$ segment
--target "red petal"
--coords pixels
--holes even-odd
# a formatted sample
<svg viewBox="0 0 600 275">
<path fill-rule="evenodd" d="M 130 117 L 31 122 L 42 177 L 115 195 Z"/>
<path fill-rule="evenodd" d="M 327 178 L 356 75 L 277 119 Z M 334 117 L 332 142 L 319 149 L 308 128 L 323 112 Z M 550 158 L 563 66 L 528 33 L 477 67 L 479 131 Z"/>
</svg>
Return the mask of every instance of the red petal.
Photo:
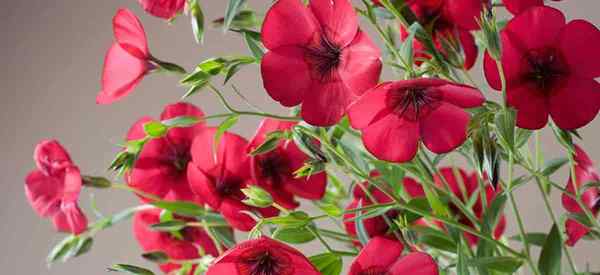
<svg viewBox="0 0 600 275">
<path fill-rule="evenodd" d="M 542 128 L 547 124 L 549 111 L 548 100 L 541 91 L 538 91 L 536 87 L 531 87 L 528 85 L 522 85 L 509 88 L 507 92 L 507 99 L 509 104 L 517 110 L 517 119 L 516 123 L 518 127 L 528 129 L 538 129 Z"/>
<path fill-rule="evenodd" d="M 313 81 L 311 88 L 310 87 L 312 95 L 305 98 L 302 104 L 301 117 L 308 123 L 315 126 L 330 126 L 336 124 L 344 116 L 346 108 L 355 97 L 347 86 L 342 81 L 336 80 L 323 83 L 317 80 L 318 81 Z"/>
<path fill-rule="evenodd" d="M 148 59 L 150 55 L 149 54 L 146 35 L 143 27 L 139 19 L 128 9 L 123 8 L 118 10 L 113 19 L 113 29 L 115 38 L 118 44 L 129 53 L 139 59 Z"/>
<path fill-rule="evenodd" d="M 474 87 L 459 84 L 449 83 L 450 84 L 443 85 L 436 88 L 440 92 L 442 96 L 442 100 L 462 108 L 473 108 L 481 106 L 485 102 L 485 98 L 479 90 Z"/>
<path fill-rule="evenodd" d="M 106 55 L 105 60 L 102 77 L 102 89 L 95 100 L 99 104 L 110 104 L 124 97 L 133 91 L 148 71 L 149 65 L 145 60 L 137 58 L 126 51 L 115 42 L 108 51 Z"/>
<path fill-rule="evenodd" d="M 348 107 L 348 117 L 353 128 L 358 129 L 363 129 L 370 124 L 375 122 L 374 119 L 383 117 L 380 115 L 388 115 L 391 111 L 386 109 L 386 99 L 390 87 L 389 83 L 384 83 L 368 91 L 362 96 Z"/>
<path fill-rule="evenodd" d="M 542 6 L 543 4 L 543 0 L 503 0 L 503 3 L 508 11 L 516 15 L 526 10 L 531 7 L 536 6 Z"/>
<path fill-rule="evenodd" d="M 440 173 L 435 175 L 434 176 L 434 180 L 437 186 L 444 188 L 447 186 L 455 196 L 456 196 L 464 202 L 467 202 L 471 194 L 473 194 L 478 187 L 477 182 L 471 181 L 469 177 L 465 171 L 459 168 L 451 167 L 444 167 L 439 169 Z M 460 177 L 455 177 L 460 174 Z"/>
<path fill-rule="evenodd" d="M 375 237 L 369 241 L 352 263 L 350 270 L 349 275 L 360 275 L 364 271 L 374 267 L 378 267 L 386 270 L 398 260 L 404 250 L 404 246 L 396 240 L 389 239 L 384 237 Z M 404 274 L 412 274 L 412 271 Z"/>
<path fill-rule="evenodd" d="M 451 1 L 444 1 L 443 10 L 444 15 L 452 22 L 464 29 L 471 30 L 479 29 L 479 27 L 476 20 L 480 17 L 482 10 L 483 6 L 481 0 L 455 0 Z"/>
<path fill-rule="evenodd" d="M 214 209 L 218 209 L 221 205 L 222 198 L 217 191 L 215 185 L 214 181 L 210 178 L 200 169 L 195 166 L 194 163 L 189 163 L 187 169 L 187 176 L 190 187 L 193 192 L 199 197 L 207 203 L 210 207 Z"/>
<path fill-rule="evenodd" d="M 81 176 L 80 171 L 76 166 L 72 166 L 65 169 L 63 181 L 64 186 L 62 192 L 62 199 L 63 203 L 68 202 L 77 202 L 79 198 L 80 193 L 82 186 L 82 180 Z"/>
<path fill-rule="evenodd" d="M 170 19 L 176 16 L 178 13 L 183 11 L 186 1 L 184 0 L 138 0 L 143 9 L 150 14 L 165 19 Z"/>
<path fill-rule="evenodd" d="M 458 35 L 464 55 L 465 60 L 464 61 L 464 68 L 468 70 L 472 68 L 477 60 L 478 52 L 478 48 L 476 44 L 474 36 L 468 31 L 461 29 L 458 30 Z"/>
<path fill-rule="evenodd" d="M 48 176 L 38 170 L 30 172 L 25 181 L 25 194 L 30 204 L 37 214 L 43 217 L 50 217 L 59 211 L 62 197 L 63 187 L 63 183 L 57 178 Z"/>
<path fill-rule="evenodd" d="M 284 186 L 285 189 L 293 194 L 306 199 L 314 200 L 318 200 L 324 197 L 327 181 L 327 177 L 326 173 L 322 172 L 309 176 L 311 177 L 293 180 L 286 182 Z"/>
<path fill-rule="evenodd" d="M 328 40 L 339 47 L 344 47 L 350 43 L 356 36 L 358 29 L 358 19 L 355 11 L 349 0 L 311 0 L 309 6 L 313 13 L 320 24 L 323 32 L 326 36 Z"/>
<path fill-rule="evenodd" d="M 600 108 L 600 84 L 592 79 L 570 77 L 560 88 L 551 95 L 549 101 L 549 110 L 552 118 L 559 128 L 567 130 L 577 129 L 586 125 L 592 121 L 596 116 Z"/>
<path fill-rule="evenodd" d="M 144 130 L 143 125 L 154 120 L 149 116 L 144 116 L 136 121 L 129 129 L 126 136 L 126 140 L 130 141 L 131 140 L 136 140 L 144 138 L 146 134 Z"/>
<path fill-rule="evenodd" d="M 355 38 L 349 46 L 343 50 L 341 57 L 341 63 L 338 69 L 341 78 L 349 89 L 356 95 L 361 95 L 367 90 L 375 86 L 378 82 L 382 67 L 380 58 L 381 56 L 380 50 L 364 32 L 359 31 Z"/>
<path fill-rule="evenodd" d="M 309 68 L 305 60 L 305 54 L 304 49 L 297 47 L 280 47 L 275 50 L 270 51 L 264 56 L 261 62 L 261 73 L 263 80 L 263 85 L 270 96 L 284 106 L 289 107 L 297 105 L 301 103 L 305 94 L 310 88 L 312 83 Z"/>
<path fill-rule="evenodd" d="M 589 62 L 589 60 L 600 60 L 600 54 L 596 49 L 600 48 L 600 30 L 590 23 L 583 20 L 573 20 L 564 27 L 559 37 L 559 41 L 562 54 L 569 66 L 569 72 L 585 78 L 596 78 L 600 76 L 600 63 L 596 62 Z"/>
<path fill-rule="evenodd" d="M 216 128 L 207 128 L 197 135 L 193 142 L 191 150 L 192 160 L 195 166 L 206 173 L 218 166 L 225 165 L 224 169 L 233 176 L 237 177 L 241 179 L 246 179 L 250 178 L 249 163 L 249 159 L 246 152 L 247 142 L 243 137 L 233 133 L 225 132 L 220 139 L 217 152 L 217 160 L 215 164 L 214 144 Z"/>
<path fill-rule="evenodd" d="M 590 232 L 589 228 L 581 224 L 577 221 L 573 219 L 569 219 L 565 222 L 566 232 L 568 238 L 566 242 L 568 246 L 573 246 L 582 238 Z"/>
<path fill-rule="evenodd" d="M 37 167 L 45 174 L 52 174 L 56 172 L 62 171 L 66 167 L 72 166 L 72 161 L 67 151 L 58 141 L 54 140 L 42 140 L 37 144 L 35 148 L 33 157 Z"/>
<path fill-rule="evenodd" d="M 71 233 L 77 235 L 83 232 L 87 229 L 88 222 L 86 216 L 81 210 L 76 203 L 72 202 L 70 203 L 63 203 L 60 210 L 53 218 L 53 222 L 57 230 L 61 232 Z"/>
<path fill-rule="evenodd" d="M 250 150 L 257 147 L 263 143 L 266 139 L 267 135 L 273 132 L 278 131 L 284 131 L 291 130 L 291 128 L 297 124 L 297 122 L 276 120 L 274 119 L 267 118 L 262 120 L 256 132 L 250 142 L 248 146 Z"/>
<path fill-rule="evenodd" d="M 404 162 L 412 160 L 416 154 L 418 148 L 419 134 L 419 126 L 417 123 L 401 119 L 394 114 L 390 114 L 373 124 L 364 129 L 362 139 L 367 150 L 379 159 L 394 162 Z"/>
<path fill-rule="evenodd" d="M 561 33 L 561 29 L 565 26 L 565 17 L 559 10 L 549 7 L 543 6 L 529 9 L 512 19 L 507 25 L 504 31 L 522 49 L 528 50 L 554 46 L 558 41 L 559 34 Z"/>
<path fill-rule="evenodd" d="M 412 178 L 408 177 L 404 177 L 403 182 L 404 187 L 406 191 L 412 198 L 416 198 L 425 197 L 425 193 L 420 183 L 415 180 Z"/>
<path fill-rule="evenodd" d="M 279 47 L 294 45 L 302 46 L 308 44 L 319 31 L 318 23 L 308 8 L 299 0 L 281 0 L 274 3 L 267 13 L 265 17 L 261 32 L 263 42 L 266 48 L 273 50 Z"/>
<path fill-rule="evenodd" d="M 189 127 L 174 128 L 170 129 L 167 136 L 168 136 L 170 142 L 188 149 L 190 147 L 194 137 L 206 126 L 203 120 L 202 120 L 205 115 L 201 109 L 192 104 L 183 102 L 177 103 L 166 105 L 160 117 L 162 121 L 182 116 L 187 116 L 194 117 L 200 120 L 196 125 Z"/>
<path fill-rule="evenodd" d="M 500 35 L 502 50 L 502 55 L 501 60 L 504 72 L 508 85 L 511 86 L 521 80 L 520 76 L 522 71 L 528 68 L 522 66 L 523 62 L 522 61 L 525 55 L 525 49 L 516 38 L 510 35 L 506 31 L 502 31 Z M 496 61 L 486 52 L 484 56 L 484 71 L 487 82 L 489 83 L 491 87 L 497 90 L 501 90 L 501 83 L 497 67 Z"/>
<path fill-rule="evenodd" d="M 390 268 L 390 275 L 402 275 L 406 274 L 417 275 L 435 275 L 439 274 L 439 272 L 437 264 L 431 256 L 425 253 L 421 252 L 413 252 L 403 257 L 398 261 Z"/>
<path fill-rule="evenodd" d="M 256 222 L 253 218 L 246 214 L 240 211 L 252 211 L 251 207 L 248 206 L 239 201 L 230 199 L 225 199 L 221 204 L 219 211 L 231 226 L 238 230 L 247 232 L 251 230 L 256 224 Z"/>
<path fill-rule="evenodd" d="M 238 274 L 238 270 L 235 264 L 233 263 L 217 263 L 211 265 L 206 272 L 206 275 L 215 275 L 234 274 Z"/>
<path fill-rule="evenodd" d="M 451 104 L 443 103 L 434 110 L 426 117 L 420 121 L 420 134 L 425 146 L 433 152 L 438 154 L 450 152 L 463 144 L 467 137 L 467 128 L 470 118 L 469 114 L 464 110 Z"/>
</svg>

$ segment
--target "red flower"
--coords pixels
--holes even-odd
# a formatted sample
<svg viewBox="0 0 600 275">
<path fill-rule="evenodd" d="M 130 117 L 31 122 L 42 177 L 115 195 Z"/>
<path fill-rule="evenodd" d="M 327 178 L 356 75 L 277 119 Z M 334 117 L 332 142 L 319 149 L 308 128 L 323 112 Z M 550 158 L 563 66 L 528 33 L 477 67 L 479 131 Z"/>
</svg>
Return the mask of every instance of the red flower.
<svg viewBox="0 0 600 275">
<path fill-rule="evenodd" d="M 269 51 L 262 60 L 261 69 L 264 87 L 273 99 L 288 107 L 302 104 L 301 115 L 306 122 L 319 126 L 329 126 L 338 122 L 345 113 L 346 107 L 358 96 L 377 84 L 381 70 L 380 51 L 364 32 L 359 29 L 356 14 L 349 0 L 311 0 L 308 8 L 299 0 L 281 0 L 274 3 L 266 15 L 262 29 L 262 40 Z"/>
<path fill-rule="evenodd" d="M 221 275 L 225 274 L 232 275 L 293 275 L 297 274 L 308 275 L 318 275 L 320 274 L 307 258 L 294 248 L 280 242 L 264 237 L 258 239 L 246 241 L 229 250 L 216 260 L 211 267 L 207 270 L 206 275 Z"/>
<path fill-rule="evenodd" d="M 192 193 L 187 177 L 187 167 L 191 157 L 190 151 L 193 139 L 205 128 L 204 123 L 199 123 L 191 127 L 170 129 L 164 137 L 151 139 L 144 146 L 133 168 L 126 176 L 127 184 L 146 193 L 155 195 L 161 198 L 171 200 L 181 200 L 202 203 L 201 199 Z M 200 109 L 190 103 L 180 103 L 167 105 L 161 115 L 159 120 L 166 120 L 181 116 L 192 116 L 200 119 L 205 115 Z M 143 125 L 154 120 L 147 116 L 138 120 L 130 129 L 127 135 L 127 140 L 134 140 L 141 139 L 146 136 Z M 148 201 L 148 198 L 140 197 L 144 201 Z"/>
<path fill-rule="evenodd" d="M 322 172 L 303 178 L 296 178 L 293 173 L 304 165 L 308 158 L 298 147 L 293 141 L 289 140 L 280 141 L 274 150 L 260 155 L 254 156 L 251 161 L 251 169 L 254 182 L 259 186 L 270 192 L 277 203 L 289 209 L 293 209 L 299 206 L 299 202 L 295 201 L 294 196 L 298 196 L 306 199 L 315 200 L 321 199 L 324 195 L 327 182 L 327 178 L 326 173 Z M 268 134 L 272 132 L 289 130 L 297 123 L 293 122 L 287 122 L 270 119 L 264 119 L 260 125 L 254 137 L 250 142 L 248 146 L 249 153 L 265 141 Z"/>
<path fill-rule="evenodd" d="M 86 230 L 88 222 L 85 215 L 78 206 L 78 200 L 82 185 L 82 181 L 79 169 L 72 161 L 67 151 L 55 140 L 43 140 L 36 146 L 34 157 L 37 168 L 28 174 L 25 181 L 25 191 L 28 201 L 37 214 L 46 218 L 52 218 L 55 227 L 58 231 L 79 234 Z"/>
<path fill-rule="evenodd" d="M 600 76 L 600 63 L 589 60 L 600 60 L 600 54 L 596 49 L 600 47 L 600 32 L 594 25 L 582 20 L 574 20 L 566 24 L 565 17 L 559 10 L 543 6 L 529 9 L 512 19 L 501 33 L 502 51 L 502 63 L 507 83 L 507 99 L 509 104 L 517 110 L 517 125 L 522 128 L 531 129 L 539 129 L 546 126 L 549 114 L 560 129 L 570 130 L 582 127 L 592 121 L 600 108 L 600 84 L 593 79 Z M 496 64 L 490 56 L 486 55 L 484 64 L 486 77 L 490 85 L 497 90 L 502 88 Z"/>
<path fill-rule="evenodd" d="M 183 11 L 186 1 L 187 0 L 138 0 L 143 9 L 151 15 L 165 19 L 170 19 L 174 17 L 179 13 Z"/>
<path fill-rule="evenodd" d="M 188 260 L 200 258 L 199 247 L 207 254 L 217 257 L 218 251 L 214 243 L 205 231 L 197 227 L 187 227 L 179 232 L 183 238 L 182 239 L 175 237 L 169 232 L 162 232 L 154 230 L 149 226 L 160 223 L 160 209 L 153 209 L 136 212 L 133 223 L 133 229 L 134 235 L 144 252 L 164 252 L 170 259 L 177 260 Z M 160 264 L 160 268 L 163 272 L 168 273 L 179 269 L 182 265 L 173 263 Z M 189 274 L 193 274 L 195 267 Z"/>
<path fill-rule="evenodd" d="M 102 76 L 102 89 L 96 98 L 97 104 L 110 104 L 124 97 L 133 91 L 142 79 L 154 66 L 149 62 L 151 58 L 148 48 L 146 36 L 143 26 L 137 17 L 129 9 L 119 9 L 113 19 L 113 29 L 115 40 L 105 56 L 105 61 Z"/>
<path fill-rule="evenodd" d="M 432 37 L 438 50 L 444 52 L 443 48 L 442 39 L 452 44 L 461 46 L 465 59 L 463 64 L 466 69 L 470 69 L 474 64 L 477 58 L 478 50 L 474 37 L 469 31 L 479 29 L 476 19 L 480 17 L 483 5 L 481 0 L 464 0 L 452 1 L 446 0 L 418 1 L 407 1 L 410 8 L 416 16 L 420 24 L 431 29 L 432 33 Z M 421 58 L 432 58 L 429 54 L 425 53 L 426 48 L 421 42 L 415 39 L 413 45 L 415 56 Z M 402 40 L 405 40 L 408 34 L 403 26 L 400 26 Z"/>
<path fill-rule="evenodd" d="M 409 274 L 418 275 L 435 275 L 439 274 L 437 264 L 431 256 L 422 252 L 411 252 L 403 256 L 404 246 L 399 241 L 390 239 L 383 237 L 375 237 L 369 241 L 367 245 L 363 248 L 358 256 L 353 262 L 350 268 L 348 275 L 376 275 L 374 274 L 399 275 Z"/>
<path fill-rule="evenodd" d="M 583 150 L 579 146 L 575 146 L 575 152 L 574 159 L 576 163 L 575 168 L 575 174 L 576 184 L 573 184 L 570 176 L 566 188 L 570 195 L 562 194 L 562 205 L 568 212 L 581 214 L 584 212 L 575 199 L 570 197 L 575 195 L 575 188 L 580 188 L 584 185 L 590 182 L 596 182 L 600 181 L 600 176 L 595 170 L 593 162 Z M 576 242 L 588 233 L 591 230 L 586 226 L 573 219 L 568 219 L 566 222 L 566 228 L 568 239 L 566 242 L 569 246 L 574 246 Z M 583 203 L 587 208 L 591 210 L 594 215 L 597 215 L 600 210 L 600 189 L 597 187 L 593 187 L 586 190 L 581 194 Z"/>
<path fill-rule="evenodd" d="M 484 98 L 480 92 L 472 87 L 454 83 L 439 79 L 420 78 L 416 79 L 383 83 L 365 93 L 360 99 L 349 107 L 348 113 L 352 127 L 361 130 L 363 142 L 367 150 L 379 159 L 395 162 L 404 162 L 413 159 L 417 151 L 419 142 L 422 140 L 427 148 L 436 153 L 447 153 L 461 145 L 467 139 L 467 126 L 471 116 L 463 108 L 471 108 L 479 106 L 484 102 Z"/>
<path fill-rule="evenodd" d="M 503 0 L 503 3 L 507 10 L 513 14 L 518 14 L 526 10 L 531 7 L 538 6 L 543 6 L 544 4 L 544 0 Z M 563 1 L 561 0 L 552 0 L 555 1 Z"/>
<path fill-rule="evenodd" d="M 187 173 L 192 191 L 204 200 L 212 208 L 219 211 L 223 216 L 234 228 L 244 231 L 250 231 L 257 223 L 248 215 L 241 211 L 258 211 L 264 216 L 273 216 L 279 212 L 273 208 L 257 208 L 246 205 L 242 201 L 247 197 L 240 191 L 251 182 L 251 176 L 247 151 L 247 142 L 244 138 L 229 132 L 224 133 L 220 139 L 216 155 L 213 150 L 216 130 L 215 128 L 207 128 L 194 138 L 191 150 L 192 163 L 188 166 Z"/>
</svg>

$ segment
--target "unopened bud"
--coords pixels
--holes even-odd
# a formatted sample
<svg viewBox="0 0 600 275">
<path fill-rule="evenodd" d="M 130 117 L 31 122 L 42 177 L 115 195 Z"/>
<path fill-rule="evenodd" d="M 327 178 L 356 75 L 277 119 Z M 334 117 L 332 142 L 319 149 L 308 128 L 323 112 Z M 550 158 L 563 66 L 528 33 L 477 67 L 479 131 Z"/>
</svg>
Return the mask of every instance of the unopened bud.
<svg viewBox="0 0 600 275">
<path fill-rule="evenodd" d="M 255 185 L 251 185 L 241 190 L 247 198 L 243 202 L 248 205 L 257 207 L 262 208 L 270 207 L 273 203 L 273 199 L 271 195 L 265 190 Z"/>
</svg>

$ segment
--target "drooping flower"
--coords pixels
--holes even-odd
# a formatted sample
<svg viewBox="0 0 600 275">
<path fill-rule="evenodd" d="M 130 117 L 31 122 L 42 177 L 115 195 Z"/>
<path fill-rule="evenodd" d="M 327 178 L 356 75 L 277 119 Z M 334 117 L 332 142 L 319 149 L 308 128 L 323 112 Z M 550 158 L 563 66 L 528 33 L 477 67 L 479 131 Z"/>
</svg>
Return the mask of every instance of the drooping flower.
<svg viewBox="0 0 600 275">
<path fill-rule="evenodd" d="M 462 50 L 464 57 L 464 68 L 469 69 L 473 66 L 477 58 L 478 50 L 473 34 L 469 31 L 479 29 L 476 19 L 480 17 L 484 1 L 478 0 L 462 0 L 454 1 L 444 0 L 422 1 L 414 0 L 407 3 L 421 25 L 431 30 L 432 38 L 437 49 L 445 55 L 444 45 L 442 41 L 453 46 L 454 49 Z M 413 45 L 415 57 L 420 58 L 432 58 L 429 54 L 424 52 L 426 49 L 423 43 L 415 38 Z M 401 37 L 404 41 L 408 36 L 406 29 L 402 26 L 400 26 Z"/>
<path fill-rule="evenodd" d="M 530 8 L 513 18 L 501 32 L 502 52 L 501 62 L 505 73 L 508 104 L 517 110 L 517 126 L 528 129 L 539 129 L 547 125 L 549 115 L 557 126 L 566 130 L 577 129 L 586 125 L 593 120 L 600 108 L 600 84 L 593 79 L 600 76 L 600 63 L 589 60 L 600 60 L 600 53 L 594 49 L 600 48 L 600 32 L 595 26 L 584 20 L 573 20 L 567 24 L 564 15 L 558 10 L 550 7 L 543 6 Z M 495 61 L 487 54 L 484 63 L 487 81 L 494 89 L 501 90 L 501 82 Z"/>
<path fill-rule="evenodd" d="M 321 274 L 302 253 L 294 248 L 282 243 L 266 237 L 262 237 L 258 239 L 249 240 L 239 244 L 226 252 L 214 262 L 212 266 L 207 270 L 206 275 L 221 275 L 225 274 L 232 275 L 293 275 L 297 274 L 308 275 L 317 275 Z"/>
<path fill-rule="evenodd" d="M 289 209 L 294 209 L 300 205 L 294 198 L 294 196 L 312 200 L 316 200 L 321 199 L 324 195 L 327 182 L 327 175 L 323 172 L 314 174 L 309 177 L 296 178 L 294 172 L 301 168 L 309 158 L 298 147 L 292 140 L 281 140 L 275 149 L 266 153 L 252 157 L 251 162 L 251 170 L 254 183 L 270 192 L 277 203 Z M 288 122 L 271 119 L 265 119 L 261 123 L 255 135 L 248 145 L 249 152 L 261 145 L 267 138 L 267 134 L 277 131 L 284 131 L 289 130 L 297 123 L 293 122 Z"/>
<path fill-rule="evenodd" d="M 570 176 L 566 186 L 566 190 L 570 194 L 562 193 L 562 206 L 570 213 L 579 214 L 583 214 L 584 211 L 572 196 L 575 196 L 575 188 L 580 189 L 586 184 L 592 182 L 600 182 L 600 176 L 595 169 L 592 161 L 581 147 L 575 145 L 575 149 L 574 162 L 575 160 L 574 175 L 576 184 L 574 184 Z M 590 232 L 590 229 L 576 220 L 571 218 L 566 221 L 566 231 L 568 238 L 566 242 L 569 246 L 574 246 L 579 240 Z M 583 205 L 589 209 L 595 216 L 600 212 L 600 188 L 596 187 L 592 187 L 585 190 L 581 195 Z"/>
<path fill-rule="evenodd" d="M 143 9 L 151 15 L 165 19 L 170 19 L 176 16 L 178 13 L 182 12 L 185 6 L 186 0 L 138 0 Z"/>
<path fill-rule="evenodd" d="M 343 116 L 349 104 L 368 89 L 377 84 L 381 70 L 380 51 L 365 33 L 359 29 L 357 16 L 349 0 L 311 0 L 308 8 L 299 0 L 281 0 L 274 3 L 266 15 L 262 29 L 262 40 L 268 51 L 261 61 L 261 72 L 265 89 L 271 97 L 286 107 L 302 104 L 301 115 L 306 122 L 319 126 L 329 126 L 338 122 Z"/>
<path fill-rule="evenodd" d="M 437 275 L 439 272 L 437 264 L 431 256 L 422 252 L 413 252 L 403 255 L 404 249 L 403 244 L 396 240 L 389 239 L 384 237 L 375 237 L 369 241 L 365 247 L 361 251 L 356 259 L 352 263 L 348 275 L 402 275 L 406 274 L 423 275 Z"/>
<path fill-rule="evenodd" d="M 101 83 L 102 88 L 96 99 L 97 104 L 109 104 L 121 99 L 133 91 L 146 74 L 155 66 L 148 61 L 152 58 L 148 48 L 146 35 L 143 26 L 137 17 L 130 10 L 122 8 L 118 10 L 113 19 L 113 29 L 115 40 L 106 54 L 104 64 Z"/>
<path fill-rule="evenodd" d="M 85 215 L 78 206 L 78 200 L 82 184 L 82 180 L 79 169 L 72 161 L 68 153 L 57 140 L 43 140 L 36 147 L 34 157 L 37 168 L 28 174 L 25 180 L 25 194 L 30 204 L 39 216 L 46 218 L 52 218 L 55 227 L 58 231 L 79 234 L 86 230 L 88 222 Z"/>
<path fill-rule="evenodd" d="M 544 0 L 503 0 L 503 3 L 507 10 L 513 14 L 518 14 L 528 9 L 529 8 L 536 6 L 543 6 L 544 4 Z M 552 0 L 555 1 L 563 1 L 561 0 Z"/>
<path fill-rule="evenodd" d="M 213 149 L 215 140 L 216 128 L 206 128 L 197 135 L 192 143 L 191 154 L 191 162 L 187 168 L 187 174 L 191 189 L 196 195 L 200 197 L 212 208 L 220 212 L 230 225 L 241 231 L 250 231 L 256 223 L 254 219 L 242 211 L 256 211 L 267 217 L 275 215 L 279 212 L 274 207 L 264 208 L 258 208 L 249 206 L 241 202 L 247 197 L 240 191 L 251 182 L 250 160 L 247 154 L 247 141 L 242 137 L 232 133 L 226 132 L 221 137 L 215 154 Z"/>
<path fill-rule="evenodd" d="M 151 225 L 160 223 L 160 209 L 151 209 L 137 212 L 134 217 L 133 226 L 134 235 L 142 249 L 147 253 L 152 252 L 161 252 L 166 254 L 170 259 L 177 260 L 190 260 L 200 258 L 200 248 L 206 255 L 218 256 L 218 251 L 214 243 L 209 236 L 203 229 L 196 227 L 187 227 L 179 231 L 179 237 L 169 232 L 164 232 L 153 230 Z M 170 262 L 161 264 L 160 268 L 163 272 L 168 273 L 181 268 L 180 264 Z M 194 274 L 195 266 L 189 274 Z"/>
<path fill-rule="evenodd" d="M 365 93 L 361 98 L 349 107 L 348 114 L 352 127 L 363 132 L 362 139 L 366 149 L 379 159 L 394 162 L 403 162 L 411 160 L 417 152 L 419 142 L 422 141 L 427 148 L 436 153 L 446 153 L 453 150 L 462 144 L 467 139 L 467 126 L 471 116 L 463 109 L 480 106 L 484 101 L 483 95 L 475 88 L 438 79 L 430 78 L 415 79 L 383 83 Z"/>
<path fill-rule="evenodd" d="M 191 191 L 187 176 L 187 167 L 191 159 L 190 151 L 194 138 L 206 127 L 202 121 L 191 127 L 170 129 L 164 137 L 150 139 L 144 146 L 133 168 L 126 176 L 127 185 L 149 194 L 168 200 L 179 200 L 202 203 L 202 200 Z M 205 116 L 199 108 L 191 104 L 181 102 L 165 106 L 159 120 L 166 120 L 182 116 L 189 116 L 201 119 Z M 145 138 L 144 124 L 154 121 L 151 117 L 145 116 L 137 121 L 130 129 L 127 135 L 127 141 Z M 142 201 L 148 201 L 148 198 L 141 196 Z"/>
</svg>

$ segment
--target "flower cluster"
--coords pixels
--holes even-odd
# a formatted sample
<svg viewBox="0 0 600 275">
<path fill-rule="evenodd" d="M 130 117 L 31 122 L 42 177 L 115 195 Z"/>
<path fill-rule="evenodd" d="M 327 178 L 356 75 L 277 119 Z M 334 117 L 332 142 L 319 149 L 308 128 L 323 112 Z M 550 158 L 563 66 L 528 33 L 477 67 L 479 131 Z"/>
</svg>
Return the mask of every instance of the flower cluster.
<svg viewBox="0 0 600 275">
<path fill-rule="evenodd" d="M 242 1 L 230 0 L 224 18 L 216 18 L 212 24 L 244 39 L 251 54 L 219 56 L 202 61 L 191 71 L 151 56 L 142 21 L 129 9 L 120 8 L 113 19 L 114 41 L 106 54 L 97 104 L 111 104 L 132 93 L 148 73 L 171 72 L 181 77 L 180 84 L 189 89 L 179 102 L 166 105 L 158 118 L 143 116 L 132 125 L 109 168 L 124 185 L 100 176 L 82 175 L 64 148 L 55 140 L 40 141 L 33 154 L 36 167 L 25 179 L 26 198 L 41 217 L 51 218 L 57 230 L 70 234 L 48 256 L 51 263 L 88 252 L 96 233 L 133 216 L 133 231 L 146 259 L 156 263 L 165 274 L 192 275 L 341 275 L 345 261 L 349 275 L 454 274 L 512 274 L 526 268 L 534 274 L 561 274 L 567 269 L 560 264 L 566 261 L 572 274 L 580 274 L 569 249 L 583 239 L 600 240 L 600 178 L 589 155 L 574 141 L 581 136 L 577 130 L 590 124 L 600 111 L 600 29 L 582 19 L 567 21 L 563 13 L 539 0 L 505 0 L 501 3 L 477 0 L 374 0 L 355 5 L 349 0 L 276 0 L 262 17 Z M 216 79 L 222 75 L 226 87 L 241 68 L 253 64 L 259 69 L 264 91 L 275 101 L 291 110 L 289 116 L 260 111 L 234 84 L 232 88 L 253 110 L 236 109 L 224 96 Z M 82 188 L 124 189 L 136 195 L 136 206 L 108 217 L 92 206 L 98 220 L 90 224 L 79 206 L 78 197 Z M 196 41 L 203 44 L 204 18 L 200 0 L 139 0 L 140 7 L 150 15 L 169 21 L 179 16 L 190 16 Z M 514 192 L 526 184 L 537 185 L 553 225 L 547 233 L 527 232 Z M 568 157 L 544 163 L 538 131 L 549 126 Z M 203 88 L 215 94 L 228 112 L 210 115 L 187 100 Z M 263 118 L 250 140 L 232 131 L 232 127 L 244 116 Z M 308 257 L 291 245 L 318 241 L 326 252 Z M 487 87 L 472 81 L 470 75 L 481 51 Z M 147 275 L 155 273 L 146 268 L 118 263 L 109 270 Z M 519 235 L 505 236 L 510 218 L 503 213 L 508 204 L 512 208 Z M 559 190 L 565 213 L 558 217 L 551 204 L 550 191 Z M 386 48 L 381 50 L 361 23 L 361 16 L 373 26 Z M 571 174 L 564 187 L 552 178 L 565 165 Z M 511 13 L 505 25 L 495 18 L 502 7 Z M 500 90 L 503 102 L 486 98 L 487 90 Z M 537 261 L 531 251 L 532 244 L 543 247 Z M 249 240 L 235 241 L 237 232 L 247 233 Z M 394 77 L 382 73 L 389 68 Z"/>
</svg>

